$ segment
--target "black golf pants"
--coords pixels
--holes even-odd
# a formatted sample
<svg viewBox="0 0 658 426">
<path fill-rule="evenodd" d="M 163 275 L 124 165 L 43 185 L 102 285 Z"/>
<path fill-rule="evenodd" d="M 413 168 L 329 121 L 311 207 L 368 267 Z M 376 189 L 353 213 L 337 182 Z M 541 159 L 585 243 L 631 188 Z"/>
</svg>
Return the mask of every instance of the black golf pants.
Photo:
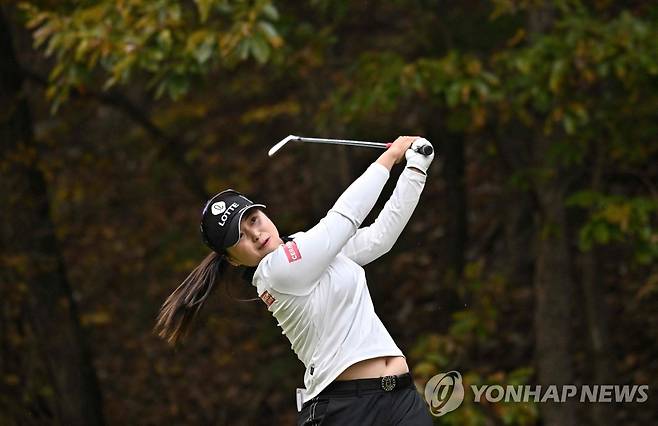
<svg viewBox="0 0 658 426">
<path fill-rule="evenodd" d="M 432 426 L 432 420 L 426 403 L 416 389 L 410 373 L 400 375 L 374 379 L 363 379 L 344 381 L 334 381 L 317 396 L 305 402 L 298 414 L 297 421 L 297 426 L 332 426 L 336 425 L 347 426 L 351 425 L 368 426 L 391 426 L 395 425 L 406 426 Z"/>
</svg>

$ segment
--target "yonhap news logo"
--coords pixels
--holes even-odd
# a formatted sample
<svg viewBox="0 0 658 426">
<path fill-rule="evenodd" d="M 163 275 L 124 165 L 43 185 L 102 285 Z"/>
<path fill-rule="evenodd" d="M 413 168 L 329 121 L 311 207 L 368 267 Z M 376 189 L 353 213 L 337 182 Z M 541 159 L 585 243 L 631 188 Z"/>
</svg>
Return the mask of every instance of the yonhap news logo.
<svg viewBox="0 0 658 426">
<path fill-rule="evenodd" d="M 649 385 L 590 385 L 586 384 L 577 386 L 572 384 L 543 386 L 539 385 L 487 385 L 470 385 L 474 403 L 487 402 L 491 403 L 506 402 L 564 403 L 569 401 L 589 403 L 642 403 L 648 401 Z M 431 414 L 435 416 L 442 416 L 458 408 L 464 400 L 465 393 L 461 375 L 456 371 L 434 375 L 426 384 L 424 395 L 430 409 Z"/>
<path fill-rule="evenodd" d="M 535 385 L 484 385 L 480 386 L 470 385 L 474 395 L 474 402 L 479 402 L 483 399 L 489 402 L 535 402 L 542 403 L 546 402 L 563 403 L 568 401 L 606 403 L 612 403 L 645 402 L 648 398 L 649 385 L 579 385 L 568 384 L 566 385 L 551 385 L 547 386 Z"/>
<path fill-rule="evenodd" d="M 449 372 L 436 375 L 431 378 L 426 385 L 424 394 L 425 398 L 429 405 L 431 414 L 435 416 L 441 416 L 459 407 L 463 401 L 464 397 L 464 390 L 460 373 L 456 371 Z"/>
</svg>

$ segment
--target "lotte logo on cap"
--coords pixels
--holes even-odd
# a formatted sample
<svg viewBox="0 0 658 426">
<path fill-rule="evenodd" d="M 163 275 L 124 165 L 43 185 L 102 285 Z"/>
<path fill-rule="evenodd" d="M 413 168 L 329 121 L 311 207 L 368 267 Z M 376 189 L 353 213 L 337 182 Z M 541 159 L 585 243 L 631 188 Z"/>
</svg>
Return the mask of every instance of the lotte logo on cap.
<svg viewBox="0 0 658 426">
<path fill-rule="evenodd" d="M 224 201 L 220 201 L 215 203 L 211 206 L 211 211 L 213 215 L 218 215 L 222 213 L 226 210 L 226 205 Z"/>
</svg>

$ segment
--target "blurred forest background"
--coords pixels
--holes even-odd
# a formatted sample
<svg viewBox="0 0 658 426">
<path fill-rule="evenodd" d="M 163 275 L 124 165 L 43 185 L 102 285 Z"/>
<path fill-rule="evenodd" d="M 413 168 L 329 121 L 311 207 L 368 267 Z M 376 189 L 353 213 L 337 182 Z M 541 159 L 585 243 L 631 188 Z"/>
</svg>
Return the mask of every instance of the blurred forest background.
<svg viewBox="0 0 658 426">
<path fill-rule="evenodd" d="M 150 332 L 162 301 L 208 253 L 199 236 L 200 210 L 208 196 L 231 186 L 268 205 L 268 212 L 284 235 L 311 227 L 379 153 L 361 148 L 297 145 L 269 159 L 266 150 L 288 134 L 386 141 L 405 134 L 426 136 L 439 151 L 418 208 L 392 252 L 365 268 L 377 312 L 405 354 L 421 391 L 431 375 L 456 369 L 467 384 L 650 384 L 649 400 L 643 403 L 472 403 L 472 397 L 436 424 L 648 425 L 658 422 L 658 218 L 658 3 L 638 0 L 471 0 L 307 1 L 271 0 L 33 0 L 0 4 L 0 425 L 248 425 L 293 424 L 296 415 L 294 389 L 302 384 L 303 367 L 262 302 L 239 302 L 231 299 L 256 297 L 255 290 L 236 275 L 219 287 L 187 342 L 173 350 Z M 397 168 L 367 224 L 384 203 L 401 170 Z"/>
</svg>

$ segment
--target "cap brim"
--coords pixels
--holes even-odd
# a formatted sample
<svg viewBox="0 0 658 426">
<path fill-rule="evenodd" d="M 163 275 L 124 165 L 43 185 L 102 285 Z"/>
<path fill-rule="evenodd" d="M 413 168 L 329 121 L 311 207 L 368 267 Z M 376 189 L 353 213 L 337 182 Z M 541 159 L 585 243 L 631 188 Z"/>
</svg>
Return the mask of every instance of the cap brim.
<svg viewBox="0 0 658 426">
<path fill-rule="evenodd" d="M 229 230 L 226 236 L 224 243 L 224 247 L 229 247 L 235 245 L 239 241 L 240 229 L 240 225 L 242 218 L 246 211 L 250 209 L 255 207 L 259 207 L 266 208 L 266 206 L 262 204 L 251 204 L 253 205 L 246 206 L 235 215 L 229 226 Z"/>
</svg>

